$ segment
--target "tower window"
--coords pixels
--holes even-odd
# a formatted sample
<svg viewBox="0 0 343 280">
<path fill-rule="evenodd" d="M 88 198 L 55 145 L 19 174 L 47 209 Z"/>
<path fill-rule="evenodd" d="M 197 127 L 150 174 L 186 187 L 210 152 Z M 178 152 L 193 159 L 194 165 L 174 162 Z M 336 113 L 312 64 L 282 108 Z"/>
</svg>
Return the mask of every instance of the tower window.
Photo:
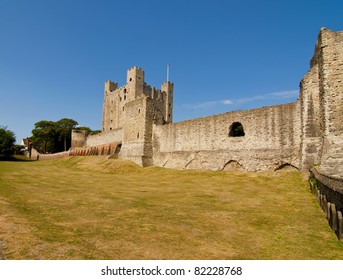
<svg viewBox="0 0 343 280">
<path fill-rule="evenodd" d="M 137 140 L 139 137 L 139 131 L 137 134 Z"/>
<path fill-rule="evenodd" d="M 128 79 L 131 81 L 132 81 L 132 78 Z"/>
<path fill-rule="evenodd" d="M 127 91 L 125 87 L 124 92 L 125 95 Z"/>
<path fill-rule="evenodd" d="M 126 100 L 126 95 L 124 95 L 124 100 Z"/>
<path fill-rule="evenodd" d="M 239 122 L 234 122 L 234 124 L 233 122 L 229 128 L 229 132 L 228 136 L 231 137 L 241 137 L 245 136 L 244 128 L 243 127 L 241 123 Z"/>
</svg>

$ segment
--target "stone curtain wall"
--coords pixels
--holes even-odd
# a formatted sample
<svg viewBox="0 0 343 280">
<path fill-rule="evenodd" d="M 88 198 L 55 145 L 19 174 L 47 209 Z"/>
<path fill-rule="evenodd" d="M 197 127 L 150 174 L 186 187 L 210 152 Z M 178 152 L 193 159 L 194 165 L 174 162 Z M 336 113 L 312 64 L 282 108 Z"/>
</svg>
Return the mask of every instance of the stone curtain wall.
<svg viewBox="0 0 343 280">
<path fill-rule="evenodd" d="M 155 125 L 153 131 L 153 165 L 182 169 L 210 169 L 219 170 L 229 168 L 240 168 L 251 171 L 276 169 L 287 164 L 300 168 L 300 137 L 301 133 L 300 110 L 299 102 L 244 111 L 238 111 L 161 126 Z M 229 137 L 229 128 L 235 122 L 239 122 L 243 125 L 245 136 L 241 137 Z"/>
<path fill-rule="evenodd" d="M 103 132 L 98 134 L 88 136 L 86 142 L 86 147 L 90 147 L 95 146 L 107 144 L 115 142 L 121 142 L 123 138 L 123 129 L 121 128 L 113 130 L 107 132 Z"/>
<path fill-rule="evenodd" d="M 49 160 L 58 159 L 66 157 L 70 156 L 69 155 L 69 151 L 59 152 L 60 153 L 47 154 L 43 154 L 39 153 L 36 149 L 32 148 L 31 153 L 31 158 L 29 159 L 36 160 Z"/>
<path fill-rule="evenodd" d="M 127 83 L 120 88 L 113 82 L 106 82 L 103 116 L 103 133 L 86 138 L 80 134 L 76 135 L 73 147 L 94 147 L 116 142 L 123 144 L 119 157 L 131 160 L 143 166 L 153 165 L 183 169 L 241 169 L 254 171 L 261 170 L 275 170 L 288 166 L 303 170 L 307 170 L 315 165 L 319 165 L 322 172 L 330 176 L 343 174 L 343 33 L 322 28 L 318 37 L 313 57 L 310 63 L 310 69 L 301 82 L 299 100 L 294 103 L 251 110 L 233 112 L 172 124 L 173 83 L 163 83 L 161 91 L 144 84 L 144 71 L 136 66 L 127 71 Z M 229 127 L 237 122 L 242 123 L 245 133 L 244 137 L 229 137 Z"/>
<path fill-rule="evenodd" d="M 119 143 L 113 142 L 115 143 L 110 143 L 102 145 L 95 146 L 89 147 L 78 147 L 73 149 L 69 151 L 69 156 L 88 156 L 107 155 L 114 155 L 118 156 L 121 147 L 121 143 Z"/>
</svg>

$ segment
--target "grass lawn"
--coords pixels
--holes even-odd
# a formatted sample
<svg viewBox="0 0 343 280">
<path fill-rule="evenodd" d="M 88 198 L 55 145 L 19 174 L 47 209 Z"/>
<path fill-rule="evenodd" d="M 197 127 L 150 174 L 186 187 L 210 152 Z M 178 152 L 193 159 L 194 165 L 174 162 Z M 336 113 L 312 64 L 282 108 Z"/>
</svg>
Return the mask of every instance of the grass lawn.
<svg viewBox="0 0 343 280">
<path fill-rule="evenodd" d="M 343 243 L 339 242 L 327 223 L 325 216 L 310 191 L 305 176 L 296 172 L 270 172 L 262 173 L 211 171 L 182 171 L 153 167 L 141 168 L 129 162 L 109 159 L 105 157 L 71 157 L 66 159 L 47 161 L 0 161 L 0 243 L 5 259 L 343 259 Z"/>
</svg>

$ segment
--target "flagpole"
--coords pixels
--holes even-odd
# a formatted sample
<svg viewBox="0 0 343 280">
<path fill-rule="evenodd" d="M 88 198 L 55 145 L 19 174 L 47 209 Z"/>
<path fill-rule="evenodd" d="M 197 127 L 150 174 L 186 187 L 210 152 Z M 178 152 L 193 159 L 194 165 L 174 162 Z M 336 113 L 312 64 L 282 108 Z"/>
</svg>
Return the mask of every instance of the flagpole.
<svg viewBox="0 0 343 280">
<path fill-rule="evenodd" d="M 167 82 L 169 82 L 169 72 L 170 64 L 167 64 Z"/>
</svg>

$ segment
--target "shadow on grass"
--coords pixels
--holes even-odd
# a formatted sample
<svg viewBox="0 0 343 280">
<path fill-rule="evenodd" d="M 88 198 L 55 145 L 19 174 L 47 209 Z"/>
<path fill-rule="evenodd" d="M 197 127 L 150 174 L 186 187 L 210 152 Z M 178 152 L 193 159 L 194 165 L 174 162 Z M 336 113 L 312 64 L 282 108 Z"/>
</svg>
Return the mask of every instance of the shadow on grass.
<svg viewBox="0 0 343 280">
<path fill-rule="evenodd" d="M 0 154 L 0 161 L 12 161 L 27 162 L 31 162 L 34 161 L 24 156 L 20 155 L 5 156 L 1 156 Z"/>
</svg>

